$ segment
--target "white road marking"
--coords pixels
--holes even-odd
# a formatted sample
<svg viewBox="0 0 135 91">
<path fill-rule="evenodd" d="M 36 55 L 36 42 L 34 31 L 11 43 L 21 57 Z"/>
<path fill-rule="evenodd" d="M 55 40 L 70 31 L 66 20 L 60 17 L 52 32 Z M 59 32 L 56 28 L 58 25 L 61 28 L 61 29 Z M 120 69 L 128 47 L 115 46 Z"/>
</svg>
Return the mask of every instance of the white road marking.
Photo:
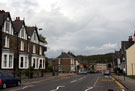
<svg viewBox="0 0 135 91">
<path fill-rule="evenodd" d="M 77 81 L 78 80 L 74 80 L 69 83 L 73 83 Z"/>
<path fill-rule="evenodd" d="M 32 85 L 27 85 L 29 86 L 25 86 L 22 88 L 10 90 L 11 91 L 16 91 L 23 90 L 29 87 L 35 87 Z"/>
<path fill-rule="evenodd" d="M 69 83 L 73 83 L 83 79 L 87 77 L 84 77 L 86 76 L 82 77 L 78 79 L 72 81 Z"/>
<path fill-rule="evenodd" d="M 18 91 L 22 89 L 14 89 L 12 90 L 8 90 L 11 91 Z"/>
<path fill-rule="evenodd" d="M 57 88 L 53 90 L 49 90 L 52 91 L 56 91 L 61 87 L 66 87 L 64 86 L 57 86 Z"/>
<path fill-rule="evenodd" d="M 30 82 L 33 83 L 39 83 L 41 81 L 36 81 L 34 82 Z"/>
<path fill-rule="evenodd" d="M 87 91 L 93 89 L 93 87 L 89 87 L 89 88 L 84 91 Z"/>
<path fill-rule="evenodd" d="M 22 90 L 28 88 L 29 87 L 33 87 L 33 85 L 27 85 L 29 86 L 24 86 L 22 89 Z"/>
</svg>

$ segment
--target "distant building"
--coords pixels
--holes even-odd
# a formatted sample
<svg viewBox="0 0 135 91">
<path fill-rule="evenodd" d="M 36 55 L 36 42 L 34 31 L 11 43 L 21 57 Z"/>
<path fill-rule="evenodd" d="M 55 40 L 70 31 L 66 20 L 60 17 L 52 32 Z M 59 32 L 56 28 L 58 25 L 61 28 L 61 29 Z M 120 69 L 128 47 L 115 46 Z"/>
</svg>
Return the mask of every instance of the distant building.
<svg viewBox="0 0 135 91">
<path fill-rule="evenodd" d="M 98 63 L 94 65 L 94 70 L 97 72 L 101 72 L 107 69 L 107 64 L 104 64 Z"/>
<path fill-rule="evenodd" d="M 58 56 L 55 60 L 54 59 L 52 63 L 54 67 L 53 68 L 53 69 L 58 71 L 61 72 L 76 72 L 77 68 L 77 67 L 79 64 L 79 63 L 74 54 L 70 52 L 66 53 L 67 52 L 62 52 L 60 56 Z"/>
</svg>

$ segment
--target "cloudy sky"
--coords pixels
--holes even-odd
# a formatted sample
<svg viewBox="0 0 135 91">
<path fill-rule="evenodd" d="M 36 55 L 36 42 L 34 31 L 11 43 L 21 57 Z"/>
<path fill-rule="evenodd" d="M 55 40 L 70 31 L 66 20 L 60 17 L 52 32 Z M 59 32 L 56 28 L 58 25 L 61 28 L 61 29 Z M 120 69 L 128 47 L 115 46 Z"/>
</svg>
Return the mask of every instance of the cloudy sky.
<svg viewBox="0 0 135 91">
<path fill-rule="evenodd" d="M 44 36 L 46 36 L 48 43 L 47 48 L 48 46 L 48 50 L 45 54 L 49 57 L 56 57 L 63 51 L 72 51 L 74 54 L 79 55 L 79 54 L 84 55 L 90 55 L 104 53 L 112 52 L 116 49 L 120 49 L 120 41 L 123 40 L 128 40 L 128 35 L 133 35 L 135 28 L 135 0 L 1 0 L 0 3 L 0 9 L 4 9 L 5 11 L 9 11 L 13 20 L 16 19 L 14 18 L 20 15 L 21 19 L 25 19 L 26 24 L 31 26 L 35 25 L 44 30 L 40 31 Z"/>
</svg>

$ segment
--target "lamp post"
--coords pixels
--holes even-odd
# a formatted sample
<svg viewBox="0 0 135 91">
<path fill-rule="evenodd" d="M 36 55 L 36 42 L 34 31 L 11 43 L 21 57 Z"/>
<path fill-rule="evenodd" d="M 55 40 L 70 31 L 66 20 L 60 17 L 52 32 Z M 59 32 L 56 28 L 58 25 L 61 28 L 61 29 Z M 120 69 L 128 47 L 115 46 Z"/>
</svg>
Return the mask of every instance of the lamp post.
<svg viewBox="0 0 135 91">
<path fill-rule="evenodd" d="M 123 57 L 122 61 L 123 59 L 123 69 L 124 81 L 125 81 L 126 69 L 125 64 L 126 60 L 125 62 L 125 57 Z"/>
</svg>

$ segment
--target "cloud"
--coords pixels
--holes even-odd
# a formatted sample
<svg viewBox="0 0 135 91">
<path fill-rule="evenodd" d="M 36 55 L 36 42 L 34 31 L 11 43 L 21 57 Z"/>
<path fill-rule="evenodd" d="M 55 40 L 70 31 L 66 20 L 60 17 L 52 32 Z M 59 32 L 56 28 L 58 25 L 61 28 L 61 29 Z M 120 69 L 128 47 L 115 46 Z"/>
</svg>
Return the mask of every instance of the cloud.
<svg viewBox="0 0 135 91">
<path fill-rule="evenodd" d="M 123 40 L 127 40 L 129 34 L 131 34 L 134 30 L 135 19 L 134 8 L 134 0 L 20 0 L 2 0 L 4 1 L 0 1 L 0 8 L 10 12 L 13 19 L 17 16 L 20 16 L 22 20 L 24 18 L 27 25 L 35 26 L 35 25 L 39 27 L 39 28 L 43 28 L 43 31 L 38 31 L 41 33 L 45 36 L 46 36 L 48 43 L 47 48 L 48 46 L 48 50 L 45 54 L 49 57 L 54 57 L 58 56 L 61 51 L 71 51 L 75 53 L 77 55 L 81 54 L 84 55 L 88 55 L 100 53 L 112 52 L 114 48 L 118 49 L 120 46 L 120 41 Z"/>
<path fill-rule="evenodd" d="M 105 50 L 113 50 L 117 49 L 117 44 L 116 43 L 114 44 L 109 43 L 105 44 L 101 45 L 103 46 L 93 47 L 95 46 L 90 47 L 92 46 L 88 46 L 84 49 L 89 50 L 94 50 L 98 51 Z"/>
</svg>

